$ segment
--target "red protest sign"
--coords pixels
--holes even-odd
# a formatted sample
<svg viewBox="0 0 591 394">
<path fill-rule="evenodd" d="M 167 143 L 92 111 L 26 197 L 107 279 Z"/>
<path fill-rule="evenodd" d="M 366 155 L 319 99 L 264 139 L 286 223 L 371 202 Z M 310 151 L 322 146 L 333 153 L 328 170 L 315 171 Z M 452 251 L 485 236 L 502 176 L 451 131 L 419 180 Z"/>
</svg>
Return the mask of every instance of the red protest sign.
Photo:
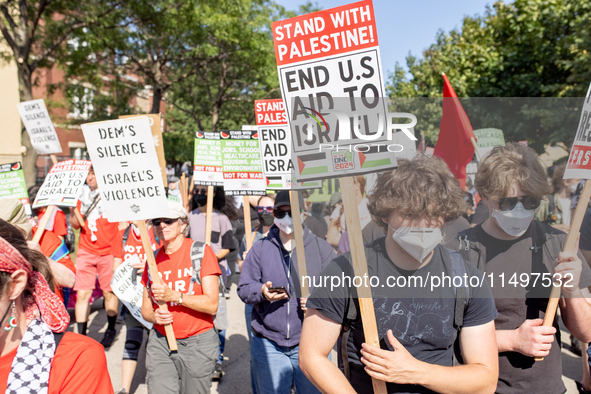
<svg viewBox="0 0 591 394">
<path fill-rule="evenodd" d="M 273 23 L 272 28 L 277 62 L 278 66 L 306 60 L 310 60 L 366 48 L 378 46 L 377 34 L 373 6 L 371 1 L 362 1 L 331 9 L 320 11 Z"/>
<path fill-rule="evenodd" d="M 268 100 L 255 100 L 255 104 L 256 124 L 260 126 L 263 125 L 288 124 L 287 115 L 285 111 L 285 107 L 283 99 L 270 99 Z"/>
</svg>

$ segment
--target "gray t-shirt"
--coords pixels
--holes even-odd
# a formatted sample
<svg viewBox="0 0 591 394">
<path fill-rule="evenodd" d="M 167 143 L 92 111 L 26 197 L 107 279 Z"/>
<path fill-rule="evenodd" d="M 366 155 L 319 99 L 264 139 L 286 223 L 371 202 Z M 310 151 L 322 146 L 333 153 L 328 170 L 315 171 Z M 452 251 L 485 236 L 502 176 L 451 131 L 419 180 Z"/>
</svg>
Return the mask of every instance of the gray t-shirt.
<svg viewBox="0 0 591 394">
<path fill-rule="evenodd" d="M 427 265 L 414 271 L 400 269 L 389 258 L 385 248 L 385 236 L 365 246 L 369 276 L 377 276 L 384 287 L 379 285 L 372 290 L 378 333 L 382 349 L 391 350 L 387 337 L 387 330 L 392 329 L 394 335 L 414 357 L 427 363 L 448 366 L 453 366 L 453 347 L 458 332 L 454 324 L 455 289 L 449 286 L 436 288 L 431 292 L 429 288 L 409 287 L 390 287 L 386 285 L 388 278 L 419 276 L 425 279 L 444 273 L 450 275 L 443 262 L 444 254 L 449 258 L 449 252 L 441 245 L 437 246 L 433 257 Z M 355 287 L 338 286 L 332 290 L 328 287 L 316 287 L 307 301 L 307 308 L 314 308 L 333 321 L 342 324 L 347 314 L 348 295 L 351 291 L 357 312 L 359 308 Z M 360 352 L 362 344 L 365 340 L 359 311 L 356 318 L 351 324 L 347 348 L 352 386 L 359 394 L 372 392 L 371 379 L 363 369 Z M 497 315 L 490 289 L 485 280 L 482 287 L 470 287 L 470 300 L 464 314 L 463 327 L 482 325 L 491 322 Z M 351 276 L 350 254 L 346 253 L 333 260 L 321 276 L 336 277 Z M 433 393 L 429 389 L 416 385 L 387 384 L 388 393 Z M 467 275 L 482 278 L 482 274 L 472 265 L 467 263 Z"/>
<path fill-rule="evenodd" d="M 567 234 L 550 226 L 534 220 L 526 232 L 516 240 L 501 240 L 488 235 L 480 225 L 465 231 L 471 246 L 479 249 L 477 253 L 473 248 L 466 252 L 463 246 L 460 249 L 464 257 L 476 265 L 479 254 L 481 260 L 479 267 L 484 273 L 491 286 L 499 316 L 495 320 L 496 330 L 513 330 L 519 328 L 526 319 L 544 319 L 551 289 L 550 282 L 543 280 L 545 273 L 548 277 L 553 271 L 554 262 L 558 252 L 562 250 Z M 499 378 L 496 392 L 501 394 L 516 393 L 546 393 L 550 394 L 563 393 L 566 389 L 562 381 L 562 366 L 560 336 L 560 329 L 556 318 L 554 324 L 557 330 L 556 339 L 553 343 L 549 355 L 540 362 L 535 362 L 534 358 L 515 352 L 504 352 L 499 354 Z M 583 263 L 579 288 L 585 288 L 591 285 L 591 271 L 580 252 L 579 255 Z M 546 234 L 552 234 L 555 238 L 555 244 L 548 238 Z M 534 288 L 533 280 L 538 278 Z"/>
<path fill-rule="evenodd" d="M 216 254 L 223 249 L 236 250 L 238 246 L 232 232 L 232 226 L 227 216 L 219 212 L 214 211 L 212 217 L 211 241 L 210 245 Z M 190 238 L 196 241 L 205 242 L 206 214 L 197 208 L 189 213 L 190 232 Z M 228 274 L 228 265 L 225 258 L 218 261 L 221 268 L 224 282 Z"/>
</svg>

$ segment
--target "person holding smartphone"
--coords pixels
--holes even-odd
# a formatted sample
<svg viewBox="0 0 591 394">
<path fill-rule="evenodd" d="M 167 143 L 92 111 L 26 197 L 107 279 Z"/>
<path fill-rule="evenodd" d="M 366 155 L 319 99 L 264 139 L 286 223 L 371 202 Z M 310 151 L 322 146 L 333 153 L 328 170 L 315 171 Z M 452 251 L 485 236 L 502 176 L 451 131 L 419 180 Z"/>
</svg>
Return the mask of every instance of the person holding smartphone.
<svg viewBox="0 0 591 394">
<path fill-rule="evenodd" d="M 251 317 L 252 333 L 251 342 L 252 378 L 257 394 L 274 393 L 289 394 L 293 385 L 300 393 L 317 393 L 319 392 L 300 370 L 298 363 L 298 353 L 300 336 L 306 301 L 300 294 L 300 280 L 293 231 L 292 211 L 288 191 L 281 191 L 276 196 L 273 213 L 274 220 L 267 236 L 253 245 L 243 263 L 238 291 L 238 295 L 245 303 L 254 305 Z M 333 248 L 324 240 L 317 237 L 304 227 L 303 239 L 308 277 L 312 278 L 319 276 L 323 269 L 335 256 Z"/>
</svg>

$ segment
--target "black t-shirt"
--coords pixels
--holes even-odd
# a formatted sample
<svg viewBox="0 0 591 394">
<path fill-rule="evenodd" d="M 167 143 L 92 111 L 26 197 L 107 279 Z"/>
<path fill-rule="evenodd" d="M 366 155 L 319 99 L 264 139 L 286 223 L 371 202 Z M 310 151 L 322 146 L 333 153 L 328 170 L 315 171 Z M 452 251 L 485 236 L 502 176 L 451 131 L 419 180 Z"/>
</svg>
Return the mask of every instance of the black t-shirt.
<svg viewBox="0 0 591 394">
<path fill-rule="evenodd" d="M 540 223 L 534 220 L 527 231 L 516 240 L 501 240 L 488 235 L 479 225 L 465 232 L 471 245 L 479 249 L 478 253 L 472 249 L 467 252 L 461 247 L 463 257 L 476 265 L 480 253 L 479 268 L 483 271 L 491 287 L 499 314 L 495 321 L 495 329 L 500 330 L 513 330 L 519 328 L 526 319 L 544 319 L 551 288 L 548 280 L 543 284 L 544 273 L 547 277 L 553 272 L 554 262 L 558 252 L 563 249 L 566 234 L 546 224 Z M 562 369 L 560 338 L 560 329 L 556 318 L 554 324 L 558 332 L 549 354 L 543 361 L 535 362 L 533 358 L 514 352 L 504 352 L 499 354 L 499 380 L 496 392 L 501 394 L 512 393 L 564 393 L 566 389 L 561 379 Z M 591 285 L 591 272 L 581 253 L 578 254 L 583 262 L 579 288 L 585 288 Z M 556 238 L 554 245 L 547 234 L 551 234 Z M 531 281 L 537 276 L 538 280 L 534 288 Z M 530 279 L 529 283 L 521 281 L 522 274 L 524 279 Z M 516 282 L 510 283 L 515 275 Z"/>
<path fill-rule="evenodd" d="M 387 339 L 387 330 L 391 329 L 394 335 L 416 359 L 429 363 L 445 366 L 453 366 L 453 345 L 458 333 L 454 323 L 455 288 L 450 287 L 430 289 L 418 286 L 404 287 L 389 287 L 387 283 L 388 277 L 396 278 L 405 277 L 410 282 L 410 277 L 420 277 L 428 281 L 429 276 L 445 274 L 450 275 L 443 262 L 443 253 L 449 258 L 449 252 L 441 245 L 437 246 L 432 259 L 427 265 L 414 271 L 401 270 L 391 261 L 386 252 L 385 245 L 385 236 L 365 246 L 369 277 L 379 277 L 380 284 L 372 283 L 372 293 L 381 348 L 392 350 Z M 330 290 L 330 279 L 328 287 L 316 287 L 307 302 L 307 308 L 314 308 L 333 321 L 342 324 L 347 314 L 348 296 L 351 291 L 355 307 L 359 310 L 355 287 L 347 284 Z M 351 373 L 351 384 L 358 393 L 372 392 L 371 379 L 363 369 L 360 352 L 364 337 L 360 313 L 357 313 L 357 319 L 351 323 L 347 351 Z M 464 327 L 476 326 L 491 322 L 497 315 L 490 289 L 485 281 L 482 287 L 471 288 L 469 302 L 464 314 Z M 336 258 L 326 269 L 321 276 L 335 277 L 352 276 L 349 252 Z M 406 385 L 388 384 L 388 393 L 430 393 L 433 392 L 419 385 Z M 468 275 L 482 278 L 482 274 L 475 267 L 468 263 Z"/>
<path fill-rule="evenodd" d="M 585 214 L 580 230 L 580 238 L 579 245 L 580 249 L 587 250 L 591 251 L 591 209 L 588 209 Z"/>
</svg>

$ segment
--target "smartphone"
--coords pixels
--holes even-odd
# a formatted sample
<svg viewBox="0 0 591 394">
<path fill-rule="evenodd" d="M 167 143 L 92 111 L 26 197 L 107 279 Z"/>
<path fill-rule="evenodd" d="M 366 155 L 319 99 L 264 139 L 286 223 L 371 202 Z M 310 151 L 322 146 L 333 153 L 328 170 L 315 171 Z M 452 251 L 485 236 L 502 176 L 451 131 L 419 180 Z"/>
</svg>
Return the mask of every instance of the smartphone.
<svg viewBox="0 0 591 394">
<path fill-rule="evenodd" d="M 269 292 L 274 293 L 284 293 L 287 295 L 288 299 L 291 297 L 284 286 L 279 286 L 277 287 L 273 287 L 269 288 Z"/>
</svg>

